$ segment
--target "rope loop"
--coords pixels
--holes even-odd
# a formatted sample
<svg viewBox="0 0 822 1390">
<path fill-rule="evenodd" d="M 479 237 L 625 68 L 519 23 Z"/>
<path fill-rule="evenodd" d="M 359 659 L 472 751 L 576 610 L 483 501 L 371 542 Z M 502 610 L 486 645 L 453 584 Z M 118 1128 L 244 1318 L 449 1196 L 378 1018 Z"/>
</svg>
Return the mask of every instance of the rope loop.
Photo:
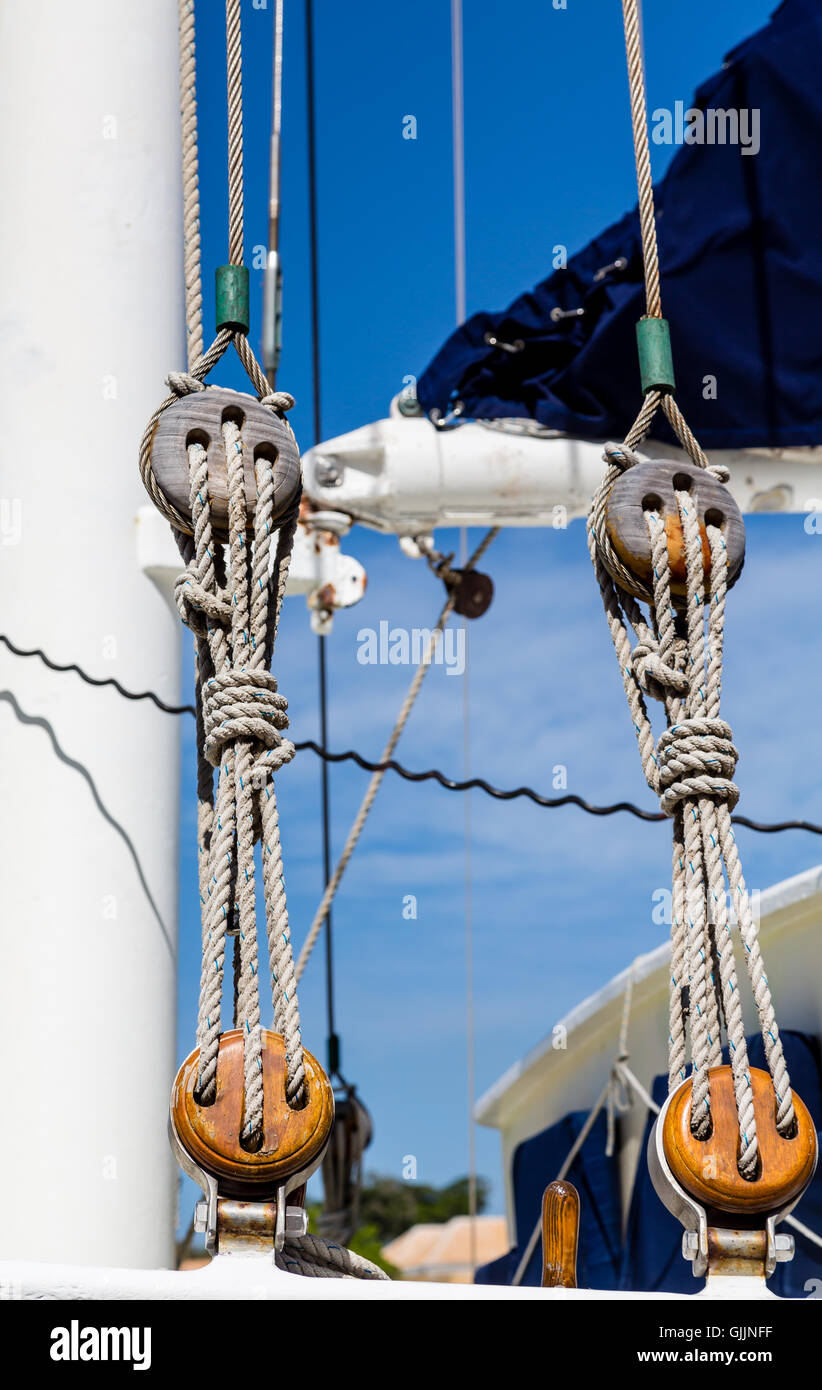
<svg viewBox="0 0 822 1390">
<path fill-rule="evenodd" d="M 603 458 L 606 463 L 622 472 L 626 471 L 641 462 L 640 456 L 624 443 L 620 444 L 609 442 L 604 445 Z"/>
<path fill-rule="evenodd" d="M 261 397 L 260 403 L 268 407 L 282 415 L 294 407 L 295 403 L 295 399 L 290 393 L 283 391 L 275 391 Z"/>
<path fill-rule="evenodd" d="M 282 742 L 280 735 L 288 726 L 287 699 L 278 692 L 276 677 L 263 668 L 229 668 L 217 674 L 203 685 L 204 754 L 213 767 L 220 767 L 223 749 L 240 741 L 252 742 L 267 750 L 278 750 Z"/>
<path fill-rule="evenodd" d="M 191 564 L 176 578 L 174 592 L 175 602 L 183 622 L 197 637 L 206 637 L 210 624 L 230 629 L 232 606 L 225 588 L 217 590 L 206 588 L 197 577 L 195 565 Z"/>
<path fill-rule="evenodd" d="M 170 371 L 166 378 L 166 382 L 171 392 L 178 398 L 182 398 L 192 393 L 205 390 L 205 383 L 190 373 L 184 372 Z"/>
<path fill-rule="evenodd" d="M 672 665 L 660 657 L 658 640 L 647 630 L 635 645 L 632 654 L 632 668 L 638 682 L 646 694 L 662 700 L 668 695 L 683 697 L 689 693 L 690 681 L 681 666 L 685 658 L 685 641 L 677 643 L 673 652 L 676 665 Z"/>
<path fill-rule="evenodd" d="M 739 754 L 733 742 L 731 728 L 722 718 L 687 718 L 663 731 L 657 743 L 658 787 L 661 808 L 666 815 L 673 816 L 678 805 L 685 800 L 709 799 L 717 803 L 722 802 L 732 811 L 738 801 L 740 792 L 733 780 Z"/>
</svg>

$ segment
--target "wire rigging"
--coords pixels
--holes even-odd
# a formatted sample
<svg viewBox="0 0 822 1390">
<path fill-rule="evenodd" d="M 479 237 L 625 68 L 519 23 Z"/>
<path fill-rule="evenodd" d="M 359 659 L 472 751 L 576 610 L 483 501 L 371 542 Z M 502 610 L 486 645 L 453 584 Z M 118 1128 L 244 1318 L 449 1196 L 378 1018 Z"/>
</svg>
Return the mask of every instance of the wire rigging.
<svg viewBox="0 0 822 1390">
<path fill-rule="evenodd" d="M 596 805 L 574 793 L 568 793 L 555 797 L 548 797 L 525 785 L 509 789 L 500 789 L 479 776 L 461 780 L 450 779 L 439 768 L 414 772 L 392 758 L 379 761 L 369 760 L 354 749 L 335 753 L 313 739 L 294 742 L 296 751 L 312 751 L 324 761 L 331 763 L 353 762 L 363 770 L 371 773 L 392 771 L 403 779 L 413 783 L 435 781 L 445 790 L 463 792 L 478 790 L 495 799 L 505 801 L 526 799 L 543 808 L 554 809 L 573 804 L 588 814 L 601 817 L 625 812 L 644 822 L 662 822 L 668 819 L 663 813 L 650 811 L 624 800 L 612 804 Z M 60 664 L 54 661 L 40 648 L 20 648 L 6 634 L 0 633 L 0 641 L 14 654 L 20 657 L 37 657 L 51 670 L 61 673 L 75 673 L 86 683 L 94 687 L 112 687 L 123 697 L 131 701 L 150 700 L 162 713 L 196 716 L 196 708 L 191 704 L 175 705 L 165 702 L 154 691 L 131 692 L 114 677 L 100 678 L 91 676 L 75 663 Z M 733 814 L 733 822 L 760 833 L 778 833 L 791 830 L 798 830 L 822 836 L 822 825 L 799 818 L 772 823 L 763 823 L 741 814 Z"/>
</svg>

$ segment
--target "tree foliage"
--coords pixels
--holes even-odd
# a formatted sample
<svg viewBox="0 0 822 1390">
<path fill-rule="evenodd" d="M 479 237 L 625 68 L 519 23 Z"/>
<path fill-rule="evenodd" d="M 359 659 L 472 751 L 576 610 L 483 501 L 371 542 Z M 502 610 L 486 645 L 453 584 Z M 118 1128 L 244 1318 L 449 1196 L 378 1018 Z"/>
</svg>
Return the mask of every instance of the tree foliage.
<svg viewBox="0 0 822 1390">
<path fill-rule="evenodd" d="M 383 1175 L 368 1175 L 363 1185 L 360 1198 L 360 1218 L 361 1226 L 374 1228 L 381 1243 L 386 1243 L 416 1224 L 427 1223 L 443 1223 L 458 1215 L 467 1215 L 469 1210 L 469 1181 L 467 1177 L 461 1177 L 443 1187 L 407 1181 Z M 477 1212 L 483 1212 L 487 1206 L 490 1185 L 486 1179 L 477 1178 Z"/>
</svg>

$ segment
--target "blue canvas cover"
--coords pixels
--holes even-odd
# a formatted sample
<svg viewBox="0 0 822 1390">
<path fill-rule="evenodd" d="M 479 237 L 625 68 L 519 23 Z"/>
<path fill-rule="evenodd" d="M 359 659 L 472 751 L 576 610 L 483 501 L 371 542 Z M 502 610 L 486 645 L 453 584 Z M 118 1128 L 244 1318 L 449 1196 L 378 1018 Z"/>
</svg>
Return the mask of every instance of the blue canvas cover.
<svg viewBox="0 0 822 1390">
<path fill-rule="evenodd" d="M 723 69 L 700 88 L 692 104 L 702 110 L 759 111 L 759 152 L 743 154 L 743 144 L 682 144 L 656 191 L 664 312 L 671 325 L 678 403 L 705 448 L 806 445 L 822 443 L 822 181 L 818 175 L 822 140 L 822 7 L 817 0 L 785 0 L 766 27 L 732 50 Z M 467 418 L 531 417 L 547 427 L 588 439 L 623 438 L 641 403 L 634 325 L 645 311 L 638 219 L 634 210 L 505 311 L 475 314 L 449 338 L 417 383 L 422 409 L 447 413 L 459 399 Z M 585 309 L 584 316 L 552 323 L 551 309 Z M 524 349 L 511 353 L 486 343 L 487 333 L 510 345 L 520 340 Z M 596 279 L 596 273 L 624 256 L 628 266 Z M 717 377 L 716 399 L 705 399 L 705 375 Z M 653 427 L 656 437 L 669 438 L 667 423 L 660 417 Z"/>
<path fill-rule="evenodd" d="M 618 1285 L 621 1257 L 621 1220 L 617 1159 L 605 1157 L 606 1133 L 605 1114 L 601 1112 L 567 1176 L 580 1193 L 581 1217 L 578 1259 L 578 1284 L 585 1287 L 615 1289 Z M 587 1112 L 572 1112 L 538 1135 L 520 1144 L 514 1153 L 512 1178 L 515 1196 L 517 1245 L 502 1258 L 476 1271 L 475 1283 L 510 1284 L 540 1214 L 544 1188 L 556 1177 L 587 1117 Z M 538 1242 L 521 1283 L 538 1287 L 541 1278 L 542 1250 Z"/>
</svg>

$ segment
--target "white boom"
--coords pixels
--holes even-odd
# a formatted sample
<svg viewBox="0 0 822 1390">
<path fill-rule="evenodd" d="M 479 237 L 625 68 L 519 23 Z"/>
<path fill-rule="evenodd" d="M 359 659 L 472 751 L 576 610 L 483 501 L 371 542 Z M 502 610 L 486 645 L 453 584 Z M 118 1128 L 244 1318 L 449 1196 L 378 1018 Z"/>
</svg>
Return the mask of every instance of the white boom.
<svg viewBox="0 0 822 1390">
<path fill-rule="evenodd" d="M 563 436 L 550 437 L 511 432 L 471 422 L 440 430 L 426 418 L 402 415 L 394 402 L 390 416 L 314 447 L 302 458 L 307 492 L 317 506 L 346 513 L 374 529 L 410 536 L 427 533 L 439 526 L 563 526 L 567 520 L 584 515 L 603 471 L 602 443 Z M 789 450 L 715 451 L 711 461 L 726 464 L 731 470 L 730 487 L 742 511 L 822 511 L 822 448 L 798 448 Z M 641 449 L 650 457 L 684 458 L 683 451 L 651 441 Z"/>
</svg>

